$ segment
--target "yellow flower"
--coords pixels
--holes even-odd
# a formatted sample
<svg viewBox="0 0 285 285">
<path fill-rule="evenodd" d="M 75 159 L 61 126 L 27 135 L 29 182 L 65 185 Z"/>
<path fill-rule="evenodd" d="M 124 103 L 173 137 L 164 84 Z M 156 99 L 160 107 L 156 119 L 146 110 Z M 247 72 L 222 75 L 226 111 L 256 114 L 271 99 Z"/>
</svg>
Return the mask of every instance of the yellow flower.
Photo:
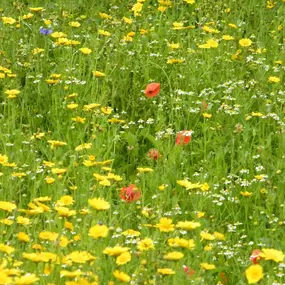
<svg viewBox="0 0 285 285">
<path fill-rule="evenodd" d="M 198 222 L 190 221 L 183 221 L 185 222 L 180 221 L 176 226 L 178 228 L 180 228 L 186 230 L 193 230 L 201 226 L 202 225 Z"/>
<path fill-rule="evenodd" d="M 76 109 L 78 106 L 78 104 L 76 103 L 71 103 L 67 105 L 67 109 Z"/>
<path fill-rule="evenodd" d="M 94 226 L 89 229 L 89 233 L 88 235 L 96 239 L 102 237 L 106 237 L 108 234 L 109 230 L 107 226 L 103 225 L 98 225 L 98 224 Z"/>
<path fill-rule="evenodd" d="M 130 282 L 131 279 L 130 276 L 125 273 L 118 270 L 117 269 L 114 273 L 113 271 L 113 274 L 119 281 L 127 283 Z"/>
<path fill-rule="evenodd" d="M 229 23 L 228 26 L 232 28 L 235 28 L 236 30 L 237 26 L 238 25 L 231 23 Z"/>
<path fill-rule="evenodd" d="M 55 147 L 67 145 L 67 143 L 65 142 L 53 140 L 48 140 L 48 143 L 51 144 L 51 149 L 54 149 Z"/>
<path fill-rule="evenodd" d="M 69 22 L 69 26 L 73 27 L 77 27 L 76 28 L 81 26 L 81 24 L 77 21 L 71 21 L 73 22 Z"/>
<path fill-rule="evenodd" d="M 116 258 L 116 264 L 119 265 L 123 265 L 127 263 L 131 260 L 131 254 L 129 252 L 125 252 L 121 254 Z"/>
<path fill-rule="evenodd" d="M 139 167 L 137 168 L 138 172 L 142 173 L 147 172 L 153 172 L 153 169 L 151 168 L 145 168 Z"/>
<path fill-rule="evenodd" d="M 15 248 L 8 245 L 2 244 L 1 242 L 0 247 L 0 251 L 8 254 L 9 255 L 15 251 Z"/>
<path fill-rule="evenodd" d="M 264 248 L 263 250 L 262 248 L 262 253 L 260 253 L 260 256 L 264 258 L 266 260 L 272 260 L 276 262 L 282 262 L 284 260 L 284 256 L 283 252 L 275 249 L 268 249 Z"/>
<path fill-rule="evenodd" d="M 205 44 L 199 45 L 198 44 L 198 48 L 206 49 L 211 48 L 217 48 L 219 46 L 218 42 L 212 39 L 208 39 L 210 40 L 207 40 Z"/>
<path fill-rule="evenodd" d="M 12 175 L 12 177 L 16 177 L 21 178 L 26 176 L 26 174 L 22 172 L 13 172 Z"/>
<path fill-rule="evenodd" d="M 23 20 L 30 19 L 35 15 L 31 13 L 27 13 L 29 14 L 24 15 L 21 17 L 19 17 L 19 20 Z"/>
<path fill-rule="evenodd" d="M 126 121 L 125 120 L 121 120 L 116 118 L 112 118 L 107 120 L 109 121 L 107 122 L 114 123 L 125 123 Z"/>
<path fill-rule="evenodd" d="M 95 198 L 93 199 L 89 199 L 88 201 L 89 205 L 93 207 L 94 209 L 99 210 L 106 210 L 110 208 L 110 204 L 102 198 Z"/>
<path fill-rule="evenodd" d="M 252 42 L 251 40 L 247 38 L 244 38 L 239 40 L 239 45 L 243 47 L 247 47 L 251 46 Z"/>
<path fill-rule="evenodd" d="M 56 241 L 58 237 L 59 234 L 55 232 L 43 231 L 39 233 L 39 238 L 43 240 Z"/>
<path fill-rule="evenodd" d="M 184 256 L 184 254 L 180 252 L 174 251 L 175 252 L 170 252 L 163 256 L 165 257 L 162 257 L 166 260 L 176 260 L 174 261 L 182 259 Z"/>
<path fill-rule="evenodd" d="M 138 2 L 134 4 L 132 8 L 132 12 L 133 11 L 135 16 L 139 16 L 141 11 L 142 11 L 143 5 L 142 3 Z"/>
<path fill-rule="evenodd" d="M 245 272 L 247 280 L 249 284 L 254 284 L 259 282 L 263 277 L 263 268 L 258 264 L 254 264 L 256 265 L 251 265 Z"/>
<path fill-rule="evenodd" d="M 22 216 L 18 216 L 17 219 L 17 224 L 25 225 L 29 225 L 31 222 L 29 218 L 26 218 Z"/>
<path fill-rule="evenodd" d="M 176 59 L 172 58 L 167 60 L 167 64 L 169 64 L 182 63 L 186 60 L 182 59 Z"/>
<path fill-rule="evenodd" d="M 65 221 L 64 226 L 65 228 L 70 230 L 73 231 L 74 227 L 72 223 L 67 221 Z"/>
<path fill-rule="evenodd" d="M 8 276 L 8 271 L 6 274 L 6 272 L 1 270 L 0 273 L 0 278 L 1 284 L 12 284 L 12 278 Z"/>
<path fill-rule="evenodd" d="M 185 0 L 183 1 L 189 4 L 195 4 L 195 0 Z"/>
<path fill-rule="evenodd" d="M 60 242 L 59 243 L 60 247 L 67 247 L 68 245 L 71 241 L 69 241 L 66 237 L 62 236 L 60 238 Z"/>
<path fill-rule="evenodd" d="M 130 24 L 134 21 L 132 19 L 125 17 L 123 17 L 123 21 L 128 24 Z"/>
<path fill-rule="evenodd" d="M 204 113 L 202 114 L 204 118 L 211 118 L 212 116 L 213 115 L 208 113 Z"/>
<path fill-rule="evenodd" d="M 82 48 L 78 49 L 84 54 L 87 55 L 91 53 L 93 51 L 91 49 L 84 47 L 86 48 Z"/>
<path fill-rule="evenodd" d="M 39 253 L 24 253 L 22 254 L 23 258 L 30 260 L 34 262 L 47 262 L 54 261 L 57 259 L 57 255 L 53 253 L 47 252 L 43 252 Z M 31 247 L 34 249 L 43 250 L 43 247 L 39 244 L 35 244 Z"/>
<path fill-rule="evenodd" d="M 65 168 L 52 168 L 52 170 L 51 170 L 53 174 L 56 174 L 61 175 L 67 171 L 67 169 Z"/>
<path fill-rule="evenodd" d="M 44 24 L 48 26 L 50 26 L 52 23 L 52 21 L 48 19 L 44 19 Z"/>
<path fill-rule="evenodd" d="M 245 192 L 241 191 L 240 194 L 245 197 L 250 197 L 253 193 L 252 192 L 244 191 Z"/>
<path fill-rule="evenodd" d="M 199 189 L 203 186 L 199 183 L 191 183 L 190 181 L 186 180 L 178 180 L 175 182 L 179 185 L 184 187 L 188 190 L 197 189 Z"/>
<path fill-rule="evenodd" d="M 44 81 L 48 84 L 56 84 L 60 82 L 60 80 L 56 79 L 47 79 Z"/>
<path fill-rule="evenodd" d="M 197 218 L 201 218 L 205 216 L 205 213 L 200 211 L 199 210 L 196 214 Z"/>
<path fill-rule="evenodd" d="M 169 43 L 168 46 L 172 49 L 179 49 L 180 48 L 180 44 L 178 43 Z"/>
<path fill-rule="evenodd" d="M 270 76 L 268 79 L 269 82 L 272 83 L 279 83 L 280 82 L 280 78 L 276 76 Z"/>
<path fill-rule="evenodd" d="M 99 32 L 98 30 L 99 35 L 109 36 L 112 34 L 107 31 L 105 31 L 100 29 Z"/>
<path fill-rule="evenodd" d="M 207 240 L 214 240 L 215 238 L 215 236 L 207 232 L 201 232 L 200 235 L 201 238 Z"/>
<path fill-rule="evenodd" d="M 153 240 L 149 238 L 145 238 L 145 239 L 139 241 L 137 245 L 137 249 L 141 251 L 147 251 L 153 249 L 154 249 L 154 245 Z"/>
<path fill-rule="evenodd" d="M 8 163 L 8 157 L 9 156 L 5 155 L 0 154 L 0 165 L 4 165 Z"/>
<path fill-rule="evenodd" d="M 157 10 L 161 12 L 163 12 L 167 10 L 167 7 L 165 6 L 159 6 Z"/>
<path fill-rule="evenodd" d="M 77 122 L 83 124 L 85 123 L 86 119 L 87 118 L 83 118 L 79 116 L 76 117 L 71 119 L 73 120 L 71 121 Z"/>
<path fill-rule="evenodd" d="M 17 207 L 16 204 L 9 202 L 4 201 L 0 201 L 0 209 L 5 211 L 12 212 Z"/>
<path fill-rule="evenodd" d="M 138 231 L 132 230 L 133 229 L 129 229 L 127 230 L 123 232 L 122 231 L 122 235 L 130 237 L 136 237 L 141 235 L 142 234 Z"/>
<path fill-rule="evenodd" d="M 25 233 L 24 232 L 20 232 L 17 234 L 17 238 L 19 241 L 28 242 L 30 241 L 30 237 Z"/>
<path fill-rule="evenodd" d="M 91 103 L 92 104 L 84 105 L 83 108 L 84 111 L 89 111 L 100 106 L 101 106 L 101 104 Z"/>
<path fill-rule="evenodd" d="M 9 89 L 11 90 L 7 90 L 3 93 L 9 96 L 6 97 L 13 99 L 11 98 L 16 98 L 17 96 L 20 92 L 19 90 L 15 89 Z"/>
<path fill-rule="evenodd" d="M 34 274 L 26 274 L 26 275 L 19 277 L 15 277 L 14 281 L 15 283 L 13 284 L 20 285 L 28 285 L 32 284 L 40 279 Z"/>
<path fill-rule="evenodd" d="M 176 238 L 172 238 L 168 239 L 168 242 L 169 246 L 174 247 L 179 247 L 189 249 L 193 249 L 195 247 L 195 243 L 193 239 L 189 239 L 189 240 L 183 238 L 175 237 Z"/>
<path fill-rule="evenodd" d="M 44 49 L 40 48 L 36 48 L 32 50 L 32 54 L 34 55 L 44 52 Z"/>
<path fill-rule="evenodd" d="M 74 204 L 74 200 L 72 196 L 69 195 L 65 195 L 63 196 L 58 200 L 57 200 L 56 204 L 59 206 L 67 206 L 72 205 Z"/>
<path fill-rule="evenodd" d="M 225 240 L 225 238 L 224 234 L 218 232 L 214 232 L 213 234 L 216 239 L 219 240 Z"/>
<path fill-rule="evenodd" d="M 74 210 L 70 210 L 70 209 L 66 207 L 58 206 L 59 207 L 55 207 L 55 210 L 58 212 L 59 216 L 66 217 L 70 217 L 76 215 L 76 211 Z"/>
<path fill-rule="evenodd" d="M 2 21 L 4 24 L 8 24 L 12 25 L 17 22 L 16 21 L 16 20 L 10 17 L 2 17 Z"/>
<path fill-rule="evenodd" d="M 103 253 L 108 255 L 111 256 L 118 256 L 125 252 L 129 251 L 129 248 L 127 247 L 116 246 L 114 247 L 108 247 L 104 249 Z"/>
<path fill-rule="evenodd" d="M 157 270 L 157 272 L 163 275 L 171 275 L 175 274 L 175 271 L 171 270 L 173 269 L 167 268 L 161 268 Z"/>
<path fill-rule="evenodd" d="M 258 112 L 253 112 L 252 111 L 251 116 L 256 117 L 261 117 L 264 115 L 262 113 Z M 256 178 L 256 177 L 255 176 L 255 178 Z"/>
<path fill-rule="evenodd" d="M 268 0 L 267 3 L 266 7 L 267 9 L 271 9 L 274 8 L 277 2 L 276 2 L 273 0 Z"/>
<path fill-rule="evenodd" d="M 112 113 L 113 109 L 110 107 L 101 107 L 101 111 L 105 114 L 108 115 Z"/>
<path fill-rule="evenodd" d="M 49 177 L 49 176 L 45 178 L 46 183 L 49 184 L 53 184 L 55 181 L 55 179 L 51 177 Z"/>
<path fill-rule="evenodd" d="M 221 32 L 220 31 L 216 29 L 214 29 L 206 25 L 202 27 L 202 30 L 206 32 L 211 33 L 217 34 Z"/>
<path fill-rule="evenodd" d="M 241 60 L 242 59 L 241 52 L 243 52 L 239 49 L 240 50 L 237 50 L 235 54 L 232 54 L 231 58 L 234 60 Z"/>
<path fill-rule="evenodd" d="M 210 244 L 205 246 L 204 245 L 204 250 L 207 251 L 211 251 L 213 248 L 212 244 Z"/>
<path fill-rule="evenodd" d="M 158 189 L 161 191 L 164 191 L 166 189 L 167 185 L 163 184 L 159 186 L 158 185 Z"/>
<path fill-rule="evenodd" d="M 2 224 L 8 225 L 12 225 L 14 222 L 12 220 L 6 219 L 1 219 L 0 222 Z"/>
<path fill-rule="evenodd" d="M 90 149 L 92 147 L 92 143 L 84 143 L 80 145 L 75 148 L 75 151 L 80 151 L 86 149 Z"/>
<path fill-rule="evenodd" d="M 100 18 L 105 19 L 112 19 L 112 16 L 105 13 L 100 12 L 99 14 Z"/>
<path fill-rule="evenodd" d="M 200 265 L 203 269 L 208 270 L 212 270 L 216 268 L 216 266 L 214 264 L 202 263 Z"/>
<path fill-rule="evenodd" d="M 224 35 L 223 34 L 222 39 L 227 41 L 234 40 L 234 37 L 233 37 L 229 35 Z"/>
<path fill-rule="evenodd" d="M 82 271 L 78 270 L 72 272 L 67 270 L 61 270 L 60 272 L 60 276 L 73 277 L 77 277 L 82 275 L 83 274 L 84 274 Z"/>
<path fill-rule="evenodd" d="M 44 10 L 44 7 L 31 7 L 28 9 L 32 12 L 39 12 Z"/>
<path fill-rule="evenodd" d="M 92 71 L 93 76 L 98 77 L 105 77 L 106 76 L 105 73 L 98 71 Z"/>
<path fill-rule="evenodd" d="M 82 264 L 87 262 L 90 261 L 97 259 L 88 252 L 86 251 L 74 251 L 72 252 L 66 256 L 66 260 L 69 260 L 73 262 Z"/>
<path fill-rule="evenodd" d="M 174 231 L 174 224 L 172 224 L 172 219 L 165 218 L 161 218 L 158 224 L 155 225 L 155 227 L 160 228 L 158 229 L 162 232 L 167 232 Z"/>
<path fill-rule="evenodd" d="M 111 182 L 107 179 L 105 179 L 99 182 L 99 184 L 103 186 L 110 186 L 111 184 Z"/>
<path fill-rule="evenodd" d="M 68 36 L 64 33 L 62 32 L 61 32 L 53 32 L 51 35 L 51 37 L 56 38 L 64 38 Z"/>
<path fill-rule="evenodd" d="M 118 175 L 116 175 L 112 173 L 108 173 L 107 177 L 109 180 L 122 181 L 122 177 L 121 177 Z M 104 167 L 101 168 L 104 169 Z"/>
<path fill-rule="evenodd" d="M 210 188 L 208 184 L 207 183 L 203 183 L 200 188 L 201 191 L 208 191 Z"/>
</svg>

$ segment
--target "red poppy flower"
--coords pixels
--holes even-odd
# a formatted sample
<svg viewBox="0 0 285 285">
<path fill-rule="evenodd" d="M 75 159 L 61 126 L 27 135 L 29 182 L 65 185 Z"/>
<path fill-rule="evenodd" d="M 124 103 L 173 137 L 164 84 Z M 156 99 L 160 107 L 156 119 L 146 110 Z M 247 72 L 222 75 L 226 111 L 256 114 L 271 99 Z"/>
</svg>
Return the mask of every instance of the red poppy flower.
<svg viewBox="0 0 285 285">
<path fill-rule="evenodd" d="M 147 154 L 148 157 L 154 160 L 157 160 L 158 159 L 160 155 L 158 150 L 156 149 L 150 149 Z"/>
<path fill-rule="evenodd" d="M 148 84 L 145 90 L 145 93 L 146 97 L 151 98 L 155 96 L 157 96 L 160 91 L 160 83 L 152 83 Z"/>
<path fill-rule="evenodd" d="M 183 269 L 185 273 L 189 276 L 191 276 L 195 274 L 195 271 L 189 267 L 185 265 L 183 265 Z"/>
<path fill-rule="evenodd" d="M 134 184 L 132 184 L 127 187 L 122 188 L 120 194 L 120 198 L 125 201 L 130 203 L 130 202 L 138 200 L 140 197 L 140 192 Z"/>
<path fill-rule="evenodd" d="M 207 108 L 208 110 L 208 104 L 204 99 L 202 102 L 202 111 L 206 110 Z"/>
<path fill-rule="evenodd" d="M 260 254 L 262 251 L 258 249 L 254 250 L 253 250 L 251 254 L 250 259 L 253 263 L 254 264 L 258 264 L 258 259 L 259 261 L 262 257 L 261 258 Z"/>
<path fill-rule="evenodd" d="M 223 271 L 222 273 L 221 271 L 220 276 L 221 280 L 221 284 L 226 285 L 227 285 L 228 281 L 228 279 Z"/>
<path fill-rule="evenodd" d="M 176 141 L 176 145 L 183 145 L 188 144 L 191 140 L 191 136 L 193 132 L 190 130 L 185 130 L 177 133 Z"/>
</svg>

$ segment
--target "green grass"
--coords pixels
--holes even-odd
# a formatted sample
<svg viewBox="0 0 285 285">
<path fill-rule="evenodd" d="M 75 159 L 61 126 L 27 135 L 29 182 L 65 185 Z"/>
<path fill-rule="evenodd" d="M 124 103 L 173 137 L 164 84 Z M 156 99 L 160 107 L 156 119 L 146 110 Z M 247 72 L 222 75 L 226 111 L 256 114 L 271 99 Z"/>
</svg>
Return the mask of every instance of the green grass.
<svg viewBox="0 0 285 285">
<path fill-rule="evenodd" d="M 9 213 L 0 202 L 0 284 L 121 284 L 112 273 L 118 270 L 130 275 L 129 284 L 249 284 L 244 272 L 252 265 L 250 254 L 255 249 L 275 249 L 284 252 L 285 200 L 284 187 L 285 183 L 284 92 L 284 19 L 285 1 L 277 0 L 272 4 L 256 0 L 242 1 L 220 1 L 198 0 L 193 5 L 182 1 L 144 1 L 140 15 L 134 15 L 134 1 L 66 1 L 31 1 L 1 1 L 0 47 L 0 200 L 17 205 Z M 259 284 L 284 284 L 284 259 L 282 255 L 277 263 L 268 257 L 258 260 L 265 273 Z M 122 265 L 116 264 L 116 257 L 102 253 L 106 248 L 116 246 L 129 247 L 131 260 Z M 121 189 L 131 184 L 136 185 L 141 194 L 139 200 L 128 203 L 120 198 Z M 41 27 L 66 34 L 63 38 L 81 42 L 76 45 L 57 44 L 57 38 L 39 33 Z M 46 261 L 28 260 L 23 253 L 38 253 L 43 251 L 55 254 L 56 258 Z M 108 226 L 108 236 L 95 239 L 88 235 L 90 228 L 99 224 Z M 168 240 L 176 237 L 193 240 L 194 248 L 170 247 Z M 101 197 L 110 204 L 110 208 L 102 211 L 92 208 L 87 200 Z M 160 93 L 152 98 L 145 97 L 144 90 L 150 82 L 161 83 Z M 184 145 L 176 145 L 177 134 L 184 130 L 192 130 L 191 142 Z M 162 232 L 158 222 L 162 217 L 171 219 L 174 226 L 170 231 Z M 150 238 L 154 243 L 154 248 L 143 252 L 137 247 L 144 238 Z M 193 221 L 200 223 L 200 227 L 190 230 L 179 229 L 178 222 Z M 86 251 L 97 258 L 81 261 L 82 253 L 69 261 L 68 255 L 77 251 Z M 224 239 L 205 240 L 200 236 L 203 232 L 224 234 Z M 165 260 L 164 255 L 174 251 L 183 252 L 183 257 L 176 261 Z M 45 240 L 40 237 L 42 230 L 59 233 L 55 240 Z M 193 190 L 182 186 L 176 182 L 181 180 L 200 184 Z M 81 277 L 66 277 L 61 270 L 81 271 Z M 150 149 L 157 149 L 160 157 L 154 161 L 147 154 Z M 129 229 L 138 231 L 140 236 L 128 237 L 121 233 Z M 51 85 L 45 81 L 53 74 L 59 74 L 57 83 Z M 58 209 L 60 205 L 75 211 L 67 217 Z M 30 240 L 25 242 L 16 238 L 19 231 L 28 234 Z M 35 274 L 39 279 L 25 281 L 20 277 L 28 273 Z M 9 98 L 5 92 L 12 89 L 21 91 L 15 98 Z M 157 271 L 162 268 L 172 269 L 176 274 L 164 275 Z M 244 38 L 252 40 L 250 46 L 242 46 L 238 41 Z M 201 267 L 201 263 L 215 264 L 215 269 L 206 270 Z M 18 222 L 20 216 L 31 219 L 26 226 Z M 35 198 L 50 197 L 48 201 L 36 205 Z M 90 149 L 74 150 L 83 143 L 90 143 Z M 215 40 L 214 47 L 202 48 L 209 39 Z M 183 265 L 193 269 L 196 273 L 188 275 L 184 272 Z M 61 146 L 51 147 L 51 140 L 67 143 Z M 44 7 L 42 12 L 30 12 L 30 7 Z M 185 29 L 173 29 L 175 22 L 183 23 Z M 139 173 L 139 167 L 152 168 L 152 172 Z M 121 177 L 117 181 L 107 177 L 109 172 Z M 79 49 L 85 47 L 91 49 L 91 54 L 83 54 Z M 7 25 L 4 17 L 12 17 L 16 22 Z M 103 72 L 105 77 L 95 77 L 91 71 Z M 88 111 L 85 106 L 93 103 L 101 104 Z M 60 200 L 64 195 L 74 199 L 70 203 Z M 65 228 L 65 221 L 73 223 L 73 230 Z M 56 169 L 65 169 L 63 175 L 52 173 Z M 13 246 L 14 250 L 10 254 L 3 245 Z M 81 27 L 73 27 L 68 23 L 77 21 Z M 179 43 L 179 49 L 170 48 L 171 43 Z M 100 35 L 100 29 L 109 32 L 110 36 Z M 72 102 L 79 105 L 73 109 L 67 108 Z M 223 40 L 224 35 L 231 35 L 233 40 Z M 34 15 L 29 19 L 20 18 L 29 13 Z M 202 184 L 209 185 L 209 190 L 200 189 Z M 183 60 L 179 63 L 168 63 L 172 59 Z M 32 207 L 42 212 L 31 214 Z M 132 23 L 126 23 L 122 17 L 130 18 Z M 164 12 L 158 10 L 159 5 L 167 8 Z M 78 117 L 84 119 L 82 123 L 73 120 Z M 111 18 L 104 18 L 101 13 L 107 13 Z M 277 77 L 277 82 L 268 79 L 273 76 Z M 35 244 L 41 245 L 43 249 L 35 249 Z M 159 190 L 160 185 L 165 185 L 165 190 Z M 63 237 L 70 241 L 66 246 Z M 55 164 L 48 167 L 47 161 Z M 96 179 L 94 173 L 102 176 Z"/>
</svg>

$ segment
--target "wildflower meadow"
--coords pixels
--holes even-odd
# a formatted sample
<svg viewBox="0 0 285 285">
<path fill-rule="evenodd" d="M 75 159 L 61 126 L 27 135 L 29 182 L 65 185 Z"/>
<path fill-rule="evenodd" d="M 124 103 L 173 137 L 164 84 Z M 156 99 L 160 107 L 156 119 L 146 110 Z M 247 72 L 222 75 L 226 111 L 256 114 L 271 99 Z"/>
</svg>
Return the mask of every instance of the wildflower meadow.
<svg viewBox="0 0 285 285">
<path fill-rule="evenodd" d="M 207 285 L 285 285 L 285 85 L 285 0 L 89 0 L 0 0 L 0 285 L 115 285 L 123 284 L 182 285 L 186 284 Z"/>
</svg>

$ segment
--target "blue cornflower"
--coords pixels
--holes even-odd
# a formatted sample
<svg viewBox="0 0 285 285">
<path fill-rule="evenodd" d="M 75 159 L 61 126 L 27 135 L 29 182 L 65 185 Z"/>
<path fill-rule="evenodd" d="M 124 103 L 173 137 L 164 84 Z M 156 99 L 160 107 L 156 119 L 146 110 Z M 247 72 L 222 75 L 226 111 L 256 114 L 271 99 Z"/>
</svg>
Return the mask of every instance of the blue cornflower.
<svg viewBox="0 0 285 285">
<path fill-rule="evenodd" d="M 53 31 L 52 29 L 40 28 L 40 34 L 47 35 L 51 34 Z"/>
</svg>

